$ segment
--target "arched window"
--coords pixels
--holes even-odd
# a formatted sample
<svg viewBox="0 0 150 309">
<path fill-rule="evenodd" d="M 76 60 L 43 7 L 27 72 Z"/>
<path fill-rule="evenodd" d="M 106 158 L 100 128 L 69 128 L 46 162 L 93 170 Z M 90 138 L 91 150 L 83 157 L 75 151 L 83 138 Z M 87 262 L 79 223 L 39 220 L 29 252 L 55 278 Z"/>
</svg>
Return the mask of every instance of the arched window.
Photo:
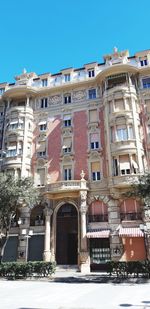
<svg viewBox="0 0 150 309">
<path fill-rule="evenodd" d="M 93 201 L 89 207 L 89 214 L 88 216 L 89 222 L 107 222 L 108 220 L 108 208 L 106 204 L 105 204 L 101 201 L 95 201 L 94 203 Z"/>
<path fill-rule="evenodd" d="M 141 212 L 141 208 L 139 202 L 134 199 L 127 199 L 123 201 L 120 206 L 120 213 L 121 221 L 124 220 L 140 220 L 142 219 Z"/>
</svg>

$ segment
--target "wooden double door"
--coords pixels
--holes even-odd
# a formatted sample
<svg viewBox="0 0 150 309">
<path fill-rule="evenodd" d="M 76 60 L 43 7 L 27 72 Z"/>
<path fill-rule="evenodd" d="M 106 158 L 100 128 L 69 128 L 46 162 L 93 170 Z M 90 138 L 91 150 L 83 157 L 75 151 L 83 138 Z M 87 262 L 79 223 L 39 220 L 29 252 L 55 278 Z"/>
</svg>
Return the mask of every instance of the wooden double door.
<svg viewBox="0 0 150 309">
<path fill-rule="evenodd" d="M 56 242 L 56 258 L 57 264 L 62 265 L 73 265 L 77 264 L 78 243 L 78 214 L 76 209 L 73 205 L 69 204 L 65 204 L 59 208 L 57 215 Z"/>
</svg>

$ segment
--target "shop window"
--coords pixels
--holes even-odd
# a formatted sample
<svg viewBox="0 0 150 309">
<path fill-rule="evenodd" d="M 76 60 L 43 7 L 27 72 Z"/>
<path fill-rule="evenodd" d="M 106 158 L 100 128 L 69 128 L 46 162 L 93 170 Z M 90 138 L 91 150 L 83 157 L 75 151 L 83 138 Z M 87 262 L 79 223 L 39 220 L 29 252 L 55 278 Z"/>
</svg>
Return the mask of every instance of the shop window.
<svg viewBox="0 0 150 309">
<path fill-rule="evenodd" d="M 109 239 L 106 238 L 102 239 L 103 238 L 99 239 L 94 238 L 96 239 L 90 239 L 90 254 L 91 264 L 103 264 L 111 260 L 110 244 Z"/>
</svg>

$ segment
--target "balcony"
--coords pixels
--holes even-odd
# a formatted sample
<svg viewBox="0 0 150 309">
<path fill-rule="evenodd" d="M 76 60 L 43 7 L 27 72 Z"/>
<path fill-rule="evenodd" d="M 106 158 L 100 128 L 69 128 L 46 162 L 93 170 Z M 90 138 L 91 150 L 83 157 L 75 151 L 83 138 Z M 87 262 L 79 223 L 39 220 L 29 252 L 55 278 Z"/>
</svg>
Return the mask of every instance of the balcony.
<svg viewBox="0 0 150 309">
<path fill-rule="evenodd" d="M 128 153 L 131 152 L 136 149 L 136 142 L 137 141 L 133 140 L 129 139 L 131 140 L 114 141 L 116 142 L 111 143 L 111 152 L 114 153 L 126 150 L 128 150 Z"/>
<path fill-rule="evenodd" d="M 121 221 L 136 221 L 140 220 L 141 222 L 142 218 L 142 214 L 141 213 L 137 213 L 133 212 L 135 213 L 120 213 L 120 217 Z"/>
<path fill-rule="evenodd" d="M 109 182 L 109 186 L 113 186 L 117 188 L 124 188 L 129 187 L 134 183 L 138 183 L 139 177 L 141 175 L 137 174 L 128 174 L 130 175 L 115 176 L 111 178 L 110 178 Z"/>
<path fill-rule="evenodd" d="M 133 85 L 129 85 L 126 83 L 122 83 L 124 84 L 117 84 L 111 87 L 109 87 L 104 91 L 103 95 L 105 96 L 113 94 L 115 92 L 119 92 L 123 90 L 123 91 L 127 91 L 127 92 L 131 91 L 131 92 L 136 94 L 136 90 L 134 86 Z"/>
<path fill-rule="evenodd" d="M 53 183 L 48 184 L 45 188 L 45 194 L 50 197 L 54 199 L 56 198 L 69 197 L 79 197 L 80 195 L 80 190 L 87 190 L 88 192 L 87 182 L 84 180 L 69 180 L 67 181 L 60 181 Z"/>
<path fill-rule="evenodd" d="M 98 215 L 88 215 L 88 219 L 89 223 L 96 222 L 108 222 L 108 214 L 100 214 Z"/>
</svg>

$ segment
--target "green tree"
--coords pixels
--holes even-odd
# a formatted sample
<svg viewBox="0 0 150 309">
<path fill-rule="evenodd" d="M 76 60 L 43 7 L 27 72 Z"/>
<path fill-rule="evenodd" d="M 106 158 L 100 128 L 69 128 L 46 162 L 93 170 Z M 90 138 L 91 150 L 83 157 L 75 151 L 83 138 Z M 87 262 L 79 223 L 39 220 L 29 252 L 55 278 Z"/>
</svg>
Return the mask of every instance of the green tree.
<svg viewBox="0 0 150 309">
<path fill-rule="evenodd" d="M 35 205 L 39 198 L 39 194 L 37 189 L 34 186 L 33 182 L 31 178 L 21 178 L 15 179 L 13 175 L 5 173 L 6 174 L 0 173 L 0 260 L 1 262 L 2 258 L 7 241 L 9 237 L 9 233 L 11 225 L 11 223 L 15 216 L 18 209 L 24 205 L 26 205 L 31 208 Z"/>
<path fill-rule="evenodd" d="M 137 183 L 132 184 L 130 189 L 125 195 L 129 197 L 133 197 L 134 196 L 140 198 L 142 201 L 143 199 L 145 209 L 150 209 L 150 174 L 148 173 L 140 177 L 139 178 Z"/>
</svg>

